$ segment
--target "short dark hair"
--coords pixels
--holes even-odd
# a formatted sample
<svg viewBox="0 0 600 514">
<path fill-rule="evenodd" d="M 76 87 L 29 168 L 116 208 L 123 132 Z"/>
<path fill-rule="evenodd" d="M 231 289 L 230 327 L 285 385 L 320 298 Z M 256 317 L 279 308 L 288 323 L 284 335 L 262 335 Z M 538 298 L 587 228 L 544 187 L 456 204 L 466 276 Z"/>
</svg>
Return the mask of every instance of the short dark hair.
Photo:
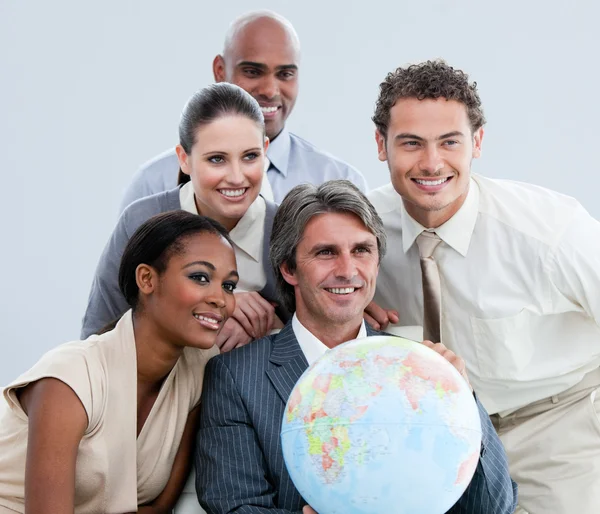
<svg viewBox="0 0 600 514">
<path fill-rule="evenodd" d="M 465 105 L 473 133 L 485 124 L 485 119 L 480 98 L 478 94 L 476 81 L 470 84 L 468 75 L 462 71 L 455 69 L 442 60 L 428 60 L 428 61 L 408 66 L 404 68 L 400 67 L 389 73 L 380 85 L 380 92 L 372 119 L 380 133 L 386 138 L 390 119 L 390 111 L 399 99 L 405 98 L 430 99 L 444 98 L 448 100 L 455 100 Z"/>
<path fill-rule="evenodd" d="M 347 213 L 356 215 L 362 221 L 366 228 L 374 234 L 377 240 L 379 262 L 386 253 L 387 238 L 382 221 L 373 206 L 362 192 L 353 184 L 346 180 L 330 180 L 319 186 L 304 184 L 294 187 L 285 197 L 275 215 L 270 242 L 270 258 L 276 279 L 279 296 L 285 308 L 290 312 L 294 312 L 296 307 L 294 287 L 286 282 L 279 268 L 285 262 L 291 272 L 296 269 L 296 251 L 309 221 L 316 215 L 327 213 Z"/>
<path fill-rule="evenodd" d="M 196 131 L 201 126 L 206 125 L 219 118 L 230 115 L 239 115 L 244 116 L 255 122 L 264 133 L 265 129 L 263 114 L 257 101 L 248 93 L 238 86 L 230 83 L 222 82 L 209 85 L 196 92 L 187 102 L 181 115 L 179 127 L 179 141 L 185 152 L 189 155 L 195 142 Z M 178 184 L 188 183 L 191 177 L 179 170 Z"/>
<path fill-rule="evenodd" d="M 127 244 L 121 259 L 118 278 L 119 287 L 129 306 L 135 310 L 138 304 L 139 290 L 136 280 L 136 269 L 141 264 L 152 265 L 160 274 L 166 269 L 169 259 L 174 255 L 183 251 L 186 238 L 199 233 L 207 233 L 221 236 L 231 244 L 231 240 L 226 229 L 219 223 L 207 217 L 194 214 L 185 211 L 179 210 L 159 214 L 150 218 L 137 229 L 129 240 Z"/>
</svg>

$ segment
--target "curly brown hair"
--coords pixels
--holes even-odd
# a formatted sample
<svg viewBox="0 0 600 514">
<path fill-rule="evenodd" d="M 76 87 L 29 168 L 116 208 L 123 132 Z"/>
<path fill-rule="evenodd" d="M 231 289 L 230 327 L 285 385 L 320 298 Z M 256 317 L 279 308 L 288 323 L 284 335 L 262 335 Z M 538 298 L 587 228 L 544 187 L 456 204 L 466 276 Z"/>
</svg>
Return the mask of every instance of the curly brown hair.
<svg viewBox="0 0 600 514">
<path fill-rule="evenodd" d="M 380 85 L 380 92 L 372 119 L 380 133 L 386 138 L 390 117 L 390 110 L 400 98 L 434 99 L 443 98 L 463 103 L 466 107 L 473 133 L 485 124 L 485 119 L 480 98 L 477 91 L 477 82 L 469 84 L 468 75 L 460 70 L 456 70 L 441 59 L 427 61 L 404 68 L 400 67 L 389 73 Z"/>
</svg>

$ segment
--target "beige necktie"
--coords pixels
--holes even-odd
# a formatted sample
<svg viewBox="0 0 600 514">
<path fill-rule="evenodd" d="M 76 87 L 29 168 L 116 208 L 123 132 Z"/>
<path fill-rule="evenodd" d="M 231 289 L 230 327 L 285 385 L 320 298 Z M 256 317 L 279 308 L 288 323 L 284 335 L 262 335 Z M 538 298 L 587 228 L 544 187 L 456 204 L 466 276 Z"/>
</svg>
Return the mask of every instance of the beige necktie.
<svg viewBox="0 0 600 514">
<path fill-rule="evenodd" d="M 265 154 L 265 163 L 262 184 L 260 192 L 263 197 L 270 202 L 274 202 L 274 195 L 270 184 L 267 176 L 267 172 L 270 166 L 270 161 Z"/>
<path fill-rule="evenodd" d="M 424 319 L 423 324 L 424 338 L 436 342 L 441 342 L 441 284 L 438 266 L 432 256 L 437 246 L 441 243 L 441 239 L 435 233 L 423 231 L 418 237 L 416 241 L 419 249 L 422 278 L 424 306 Z"/>
</svg>

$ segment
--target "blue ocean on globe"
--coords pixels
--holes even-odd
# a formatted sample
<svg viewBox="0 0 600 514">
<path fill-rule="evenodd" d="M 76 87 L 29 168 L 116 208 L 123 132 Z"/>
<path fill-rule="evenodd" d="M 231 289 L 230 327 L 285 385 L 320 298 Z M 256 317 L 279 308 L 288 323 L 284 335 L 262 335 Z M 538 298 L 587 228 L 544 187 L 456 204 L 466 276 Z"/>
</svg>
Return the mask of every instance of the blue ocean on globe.
<svg viewBox="0 0 600 514">
<path fill-rule="evenodd" d="M 479 459 L 481 443 L 481 427 L 478 409 L 470 388 L 455 368 L 434 351 L 419 343 L 394 336 L 374 336 L 348 342 L 327 352 L 304 373 L 293 390 L 287 403 L 281 431 L 283 454 L 290 477 L 304 499 L 320 514 L 444 514 L 460 498 L 473 476 Z"/>
</svg>

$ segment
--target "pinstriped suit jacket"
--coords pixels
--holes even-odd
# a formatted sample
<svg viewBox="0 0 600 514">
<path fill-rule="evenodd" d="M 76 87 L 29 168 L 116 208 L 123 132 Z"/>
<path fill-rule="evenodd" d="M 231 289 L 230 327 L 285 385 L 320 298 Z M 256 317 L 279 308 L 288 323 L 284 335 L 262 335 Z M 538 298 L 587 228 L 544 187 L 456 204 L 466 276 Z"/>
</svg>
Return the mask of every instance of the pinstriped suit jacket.
<svg viewBox="0 0 600 514">
<path fill-rule="evenodd" d="M 241 513 L 254 514 L 262 513 L 279 514 L 299 513 L 306 503 L 293 485 L 285 466 L 280 441 L 280 431 L 285 405 L 296 382 L 309 365 L 296 339 L 290 321 L 279 334 L 268 336 L 234 351 L 216 356 L 206 366 L 196 453 L 196 486 L 199 502 L 208 514 Z M 516 484 L 510 480 L 505 452 L 484 408 L 478 403 L 483 431 L 483 437 L 481 457 L 474 477 L 463 495 L 448 513 L 454 514 L 507 514 L 515 511 L 517 496 Z M 372 329 L 367 325 L 367 335 L 382 335 Z"/>
</svg>

